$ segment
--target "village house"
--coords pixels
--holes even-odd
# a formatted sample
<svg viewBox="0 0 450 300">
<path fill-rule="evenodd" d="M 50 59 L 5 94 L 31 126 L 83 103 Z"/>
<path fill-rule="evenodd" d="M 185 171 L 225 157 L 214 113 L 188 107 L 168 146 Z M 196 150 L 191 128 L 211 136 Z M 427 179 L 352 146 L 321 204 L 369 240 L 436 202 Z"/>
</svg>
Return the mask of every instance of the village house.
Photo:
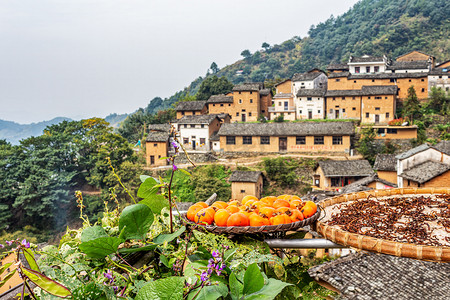
<svg viewBox="0 0 450 300">
<path fill-rule="evenodd" d="M 222 122 L 229 122 L 229 118 L 227 114 L 224 120 L 225 121 L 221 121 L 220 115 L 214 114 L 209 115 L 189 116 L 185 116 L 177 121 L 174 125 L 177 129 L 179 135 L 179 139 L 187 151 L 210 151 L 211 147 L 210 138 L 218 131 L 221 126 Z"/>
<path fill-rule="evenodd" d="M 396 184 L 383 179 L 378 177 L 377 174 L 373 174 L 373 175 L 360 179 L 346 186 L 341 189 L 341 193 L 344 194 L 356 192 L 365 191 L 376 189 L 378 190 L 381 189 L 385 189 L 396 188 L 397 186 Z"/>
<path fill-rule="evenodd" d="M 327 85 L 328 79 L 326 75 L 322 70 L 314 69 L 306 73 L 300 73 L 294 74 L 291 79 L 292 85 L 291 93 L 295 95 L 297 94 L 299 90 L 304 89 L 326 89 Z"/>
<path fill-rule="evenodd" d="M 325 114 L 325 97 L 326 89 L 300 89 L 297 93 L 295 103 L 295 107 L 297 111 L 297 120 L 312 119 L 323 119 Z"/>
<path fill-rule="evenodd" d="M 292 81 L 291 79 L 287 79 L 275 85 L 276 93 L 277 94 L 283 93 L 286 94 L 292 93 Z"/>
<path fill-rule="evenodd" d="M 450 141 L 443 141 L 433 146 L 426 144 L 421 145 L 396 156 L 397 164 L 397 184 L 399 188 L 408 187 L 441 187 L 450 186 Z"/>
<path fill-rule="evenodd" d="M 348 63 L 349 69 L 350 74 L 362 74 L 377 73 L 381 73 L 385 72 L 388 61 L 387 56 L 379 57 L 372 56 L 366 55 L 361 56 L 363 57 L 356 57 L 350 56 Z"/>
<path fill-rule="evenodd" d="M 447 93 L 449 93 L 450 89 L 450 69 L 445 69 L 437 68 L 435 69 L 434 69 L 428 73 L 428 91 L 431 92 L 432 87 L 440 88 L 443 90 Z"/>
<path fill-rule="evenodd" d="M 314 173 L 314 186 L 318 186 L 319 188 L 328 190 L 332 189 L 337 190 L 365 177 L 373 176 L 374 172 L 370 164 L 367 160 L 348 160 L 342 161 L 326 160 L 320 162 Z"/>
<path fill-rule="evenodd" d="M 231 197 L 233 200 L 237 200 L 241 201 L 245 195 L 251 195 L 256 197 L 260 200 L 263 189 L 263 177 L 262 172 L 258 171 L 234 171 L 228 180 L 231 182 L 231 187 L 232 193 Z"/>
<path fill-rule="evenodd" d="M 436 64 L 436 68 L 439 69 L 450 69 L 450 60 L 447 60 L 438 64 Z"/>
<path fill-rule="evenodd" d="M 418 125 L 405 126 L 383 125 L 376 125 L 371 125 L 376 134 L 375 139 L 395 140 L 398 139 L 416 139 L 417 135 Z M 361 129 L 369 127 L 367 126 L 361 126 Z"/>
<path fill-rule="evenodd" d="M 363 86 L 361 90 L 361 122 L 363 123 L 386 124 L 393 119 L 396 109 L 396 104 L 397 86 Z"/>
<path fill-rule="evenodd" d="M 397 62 L 407 62 L 422 61 L 426 61 L 430 63 L 432 69 L 433 68 L 435 67 L 435 57 L 420 51 L 415 50 L 410 52 L 409 52 L 398 57 L 396 59 Z"/>
<path fill-rule="evenodd" d="M 323 152 L 334 152 L 349 153 L 351 146 L 350 138 L 354 135 L 354 126 L 352 122 L 321 122 L 323 123 L 310 122 L 286 123 L 239 123 L 223 124 L 218 133 L 220 140 L 220 146 L 222 151 L 227 152 L 253 152 L 266 153 L 289 152 L 308 152 L 312 151 Z"/>
<path fill-rule="evenodd" d="M 327 112 L 326 111 L 327 119 L 348 119 L 361 120 L 361 90 L 328 90 L 325 95 L 325 100 Z"/>
<path fill-rule="evenodd" d="M 203 115 L 208 113 L 207 111 L 207 107 L 206 102 L 208 101 L 184 101 L 178 103 L 175 109 L 176 111 L 176 118 L 180 120 L 183 116 L 196 115 Z"/>
<path fill-rule="evenodd" d="M 286 121 L 287 120 L 292 121 L 296 120 L 296 108 L 294 105 L 294 96 L 290 93 L 277 93 L 273 98 L 272 103 L 273 101 L 273 106 L 269 108 L 269 119 L 272 120 L 282 115 Z"/>
<path fill-rule="evenodd" d="M 229 114 L 233 117 L 234 107 L 233 96 L 231 95 L 226 95 L 220 94 L 222 95 L 213 95 L 208 99 L 206 103 L 209 114 L 220 114 L 225 113 Z"/>
<path fill-rule="evenodd" d="M 168 156 L 169 147 L 169 133 L 171 128 L 171 124 L 152 124 L 148 126 L 149 132 L 146 139 L 146 161 L 148 166 L 160 166 L 167 165 L 167 161 L 165 159 L 161 160 L 161 158 Z"/>
<path fill-rule="evenodd" d="M 374 170 L 376 171 L 379 178 L 395 184 L 396 182 L 397 184 L 397 164 L 396 155 L 394 154 L 378 154 L 376 157 L 374 165 Z"/>
<path fill-rule="evenodd" d="M 327 68 L 328 73 L 334 73 L 349 72 L 349 68 L 347 64 L 330 64 Z"/>
</svg>

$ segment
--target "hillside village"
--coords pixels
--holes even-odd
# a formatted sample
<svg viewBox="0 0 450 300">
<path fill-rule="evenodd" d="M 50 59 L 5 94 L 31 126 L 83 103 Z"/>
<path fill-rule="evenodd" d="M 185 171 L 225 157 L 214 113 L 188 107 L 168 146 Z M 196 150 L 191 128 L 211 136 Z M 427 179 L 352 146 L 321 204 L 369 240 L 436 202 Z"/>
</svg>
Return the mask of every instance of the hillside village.
<svg viewBox="0 0 450 300">
<path fill-rule="evenodd" d="M 349 58 L 348 63 L 328 65 L 327 72 L 317 69 L 301 74 L 295 74 L 290 78 L 276 84 L 274 90 L 266 88 L 263 83 L 244 83 L 237 85 L 228 94 L 214 95 L 204 100 L 179 102 L 176 108 L 176 120 L 164 125 L 150 124 L 146 144 L 146 160 L 149 167 L 165 166 L 167 162 L 159 158 L 166 157 L 172 150 L 169 142 L 169 133 L 171 126 L 176 130 L 178 140 L 190 154 L 221 155 L 231 154 L 244 156 L 295 153 L 339 154 L 346 157 L 347 161 L 321 161 L 313 174 L 315 188 L 323 190 L 351 190 L 362 185 L 367 188 L 442 186 L 450 185 L 450 142 L 443 141 L 434 146 L 422 145 L 415 148 L 399 149 L 402 154 L 378 155 L 373 168 L 368 162 L 355 155 L 355 142 L 362 129 L 370 127 L 375 131 L 377 140 L 404 142 L 417 138 L 417 126 L 406 122 L 398 123 L 397 109 L 402 106 L 408 96 L 408 89 L 413 87 L 420 102 L 428 101 L 433 87 L 449 92 L 450 87 L 449 60 L 438 63 L 433 56 L 419 51 L 413 51 L 395 58 L 366 56 Z"/>
</svg>

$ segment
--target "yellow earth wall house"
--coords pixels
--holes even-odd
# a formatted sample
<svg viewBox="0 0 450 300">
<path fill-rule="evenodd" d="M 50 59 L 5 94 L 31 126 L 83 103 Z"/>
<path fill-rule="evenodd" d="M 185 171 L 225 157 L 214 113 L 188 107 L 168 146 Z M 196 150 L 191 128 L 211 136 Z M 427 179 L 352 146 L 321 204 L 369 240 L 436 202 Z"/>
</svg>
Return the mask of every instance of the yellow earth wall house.
<svg viewBox="0 0 450 300">
<path fill-rule="evenodd" d="M 177 119 L 181 119 L 184 116 L 196 115 L 200 115 L 207 114 L 207 107 L 206 102 L 208 101 L 204 100 L 206 101 L 187 101 L 179 102 L 176 107 L 175 109 L 176 111 L 176 115 Z"/>
<path fill-rule="evenodd" d="M 275 84 L 276 90 L 276 94 L 288 94 L 293 92 L 292 89 L 292 82 L 289 78 L 289 80 L 286 80 L 276 85 Z"/>
<path fill-rule="evenodd" d="M 350 138 L 354 133 L 354 126 L 352 122 L 324 122 L 320 123 L 312 122 L 307 122 L 291 123 L 286 122 L 282 123 L 239 123 L 223 124 L 218 133 L 220 140 L 220 146 L 223 151 L 228 152 L 259 152 L 263 153 L 284 152 L 348 152 L 351 146 Z"/>
<path fill-rule="evenodd" d="M 241 201 L 245 195 L 251 195 L 256 197 L 260 199 L 262 194 L 263 188 L 263 177 L 261 171 L 234 171 L 230 177 L 229 181 L 231 182 L 232 195 L 232 199 Z"/>
<path fill-rule="evenodd" d="M 372 126 L 376 134 L 375 139 L 389 139 L 393 140 L 400 139 L 413 139 L 417 138 L 417 131 L 418 127 L 416 125 L 410 126 L 400 126 L 378 125 L 374 125 L 376 126 Z M 363 129 L 366 126 L 362 126 Z"/>
<path fill-rule="evenodd" d="M 320 183 L 319 187 L 322 189 L 329 190 L 338 189 L 346 186 L 360 179 L 374 175 L 374 172 L 370 164 L 367 160 L 352 160 L 338 161 L 329 160 L 325 161 L 320 161 L 319 164 L 314 173 L 314 184 Z"/>
<path fill-rule="evenodd" d="M 260 107 L 261 111 L 260 114 L 263 115 L 268 118 L 269 116 L 269 107 L 273 106 L 272 105 L 272 93 L 270 89 L 264 89 L 266 90 L 261 90 L 260 95 Z"/>
<path fill-rule="evenodd" d="M 435 58 L 432 56 L 422 52 L 418 51 L 414 51 L 407 53 L 397 57 L 396 61 L 425 61 L 431 59 L 434 64 L 434 62 Z"/>
<path fill-rule="evenodd" d="M 408 93 L 408 89 L 412 86 L 413 86 L 416 92 L 416 94 L 419 100 L 427 100 L 428 98 L 428 79 L 427 74 L 423 74 L 423 78 L 405 78 L 397 79 L 398 93 L 398 98 L 403 101 L 407 98 Z"/>
<path fill-rule="evenodd" d="M 361 116 L 361 96 L 326 96 L 326 107 L 327 109 L 326 114 L 328 119 L 351 119 L 360 120 Z"/>
<path fill-rule="evenodd" d="M 396 104 L 396 100 L 394 95 L 379 95 L 373 96 L 362 96 L 362 107 L 361 111 L 362 115 L 361 119 L 362 123 L 386 124 L 394 118 Z"/>
<path fill-rule="evenodd" d="M 235 114 L 234 116 L 235 109 L 232 95 L 214 95 L 210 97 L 206 103 L 209 114 L 221 114 L 225 113 L 230 115 L 234 120 L 235 118 Z"/>
<path fill-rule="evenodd" d="M 257 121 L 259 115 L 261 111 L 260 106 L 260 96 L 258 91 L 239 91 L 233 93 L 233 97 L 235 106 L 235 111 L 232 116 L 233 120 L 236 120 L 244 122 L 253 121 Z"/>
<path fill-rule="evenodd" d="M 380 179 L 383 179 L 390 182 L 395 183 L 397 182 L 397 172 L 395 171 L 377 171 L 377 174 Z"/>
<path fill-rule="evenodd" d="M 167 165 L 167 161 L 165 160 L 161 160 L 160 158 L 169 156 L 168 155 L 168 150 L 169 148 L 167 140 L 165 141 L 147 141 L 146 144 L 146 157 L 147 165 L 150 166 L 162 166 Z"/>
<path fill-rule="evenodd" d="M 10 253 L 2 258 L 1 260 L 1 264 L 2 266 L 8 263 L 13 263 L 10 267 L 1 274 L 0 273 L 0 278 L 3 280 L 7 274 L 17 268 L 15 265 L 16 254 L 14 253 Z M 0 288 L 0 294 L 2 294 L 22 283 L 23 283 L 23 281 L 20 277 L 18 272 L 17 272 L 1 287 Z"/>
<path fill-rule="evenodd" d="M 269 107 L 269 115 L 271 120 L 272 120 L 281 115 L 283 115 L 285 120 L 293 121 L 296 120 L 296 114 L 293 95 L 289 93 L 290 94 L 276 94 L 273 99 L 274 106 Z"/>
<path fill-rule="evenodd" d="M 207 113 L 207 109 L 205 108 L 204 110 L 200 111 L 177 111 L 176 119 L 180 119 L 184 116 L 197 115 L 202 115 Z"/>
</svg>

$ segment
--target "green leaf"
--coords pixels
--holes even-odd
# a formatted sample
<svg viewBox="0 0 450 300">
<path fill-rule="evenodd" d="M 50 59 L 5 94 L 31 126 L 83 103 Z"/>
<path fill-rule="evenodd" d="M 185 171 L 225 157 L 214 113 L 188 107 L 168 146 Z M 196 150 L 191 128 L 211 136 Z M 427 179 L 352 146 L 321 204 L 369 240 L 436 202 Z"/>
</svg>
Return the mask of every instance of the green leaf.
<svg viewBox="0 0 450 300">
<path fill-rule="evenodd" d="M 181 169 L 177 169 L 180 171 L 185 174 L 189 176 L 191 176 L 191 175 L 187 170 Z"/>
<path fill-rule="evenodd" d="M 134 204 L 124 208 L 120 216 L 119 223 L 119 231 L 124 230 L 123 235 L 127 239 L 144 239 L 146 234 L 148 231 L 154 220 L 154 216 L 150 208 L 143 204 Z"/>
<path fill-rule="evenodd" d="M 142 288 L 141 288 L 136 296 L 135 300 L 146 300 L 150 299 L 155 300 L 183 300 L 184 277 L 169 277 L 150 282 Z"/>
<path fill-rule="evenodd" d="M 165 160 L 170 158 L 168 157 L 163 157 L 159 158 L 159 160 Z"/>
<path fill-rule="evenodd" d="M 28 263 L 31 269 L 35 271 L 40 272 L 40 270 L 37 264 L 35 259 L 34 254 L 31 250 L 26 248 L 22 248 L 24 256 Z M 1 271 L 0 274 L 2 273 Z"/>
<path fill-rule="evenodd" d="M 184 227 L 183 225 L 182 227 L 173 233 L 171 234 L 161 234 L 154 239 L 153 242 L 153 243 L 158 244 L 163 244 L 164 242 L 168 242 L 168 243 L 172 241 L 183 233 L 186 229 L 185 225 Z"/>
<path fill-rule="evenodd" d="M 196 293 L 197 295 L 198 289 L 195 289 L 191 291 L 188 295 L 188 300 L 215 300 L 221 297 L 226 297 L 228 294 L 228 289 L 226 285 L 220 282 L 217 284 L 203 287 L 200 291 L 196 297 L 195 298 Z"/>
<path fill-rule="evenodd" d="M 153 187 L 159 183 L 154 179 L 155 178 L 149 177 L 145 179 L 145 180 L 140 186 L 138 190 L 137 196 L 142 198 L 146 198 L 157 193 L 157 189 Z"/>
<path fill-rule="evenodd" d="M 124 241 L 117 237 L 111 237 L 103 237 L 81 243 L 78 248 L 87 255 L 93 258 L 103 258 L 108 255 L 116 252 L 119 245 Z"/>
<path fill-rule="evenodd" d="M 231 273 L 230 277 L 229 278 L 230 293 L 232 300 L 236 300 L 240 298 L 240 295 L 242 295 L 243 286 L 238 280 L 236 277 L 235 273 Z"/>
<path fill-rule="evenodd" d="M 123 248 L 119 249 L 119 253 L 121 254 L 125 254 L 138 252 L 143 251 L 151 251 L 157 248 L 158 245 L 154 244 L 153 244 L 145 246 L 133 248 Z"/>
<path fill-rule="evenodd" d="M 161 263 L 162 263 L 167 267 L 169 268 L 169 262 L 166 256 L 162 255 L 160 255 L 160 259 Z"/>
<path fill-rule="evenodd" d="M 274 299 L 286 286 L 293 285 L 282 281 L 271 278 L 268 279 L 268 284 L 264 285 L 263 288 L 256 292 L 252 294 L 245 297 L 246 300 L 269 300 Z"/>
<path fill-rule="evenodd" d="M 3 272 L 13 264 L 13 262 L 9 263 L 8 263 L 4 265 L 0 266 L 0 275 L 4 273 Z"/>
<path fill-rule="evenodd" d="M 17 270 L 18 269 L 14 269 L 14 270 L 7 274 L 1 282 L 0 280 L 0 288 L 14 275 Z"/>
<path fill-rule="evenodd" d="M 164 196 L 155 194 L 150 196 L 139 202 L 139 204 L 144 204 L 148 206 L 152 211 L 155 214 L 161 214 L 161 210 L 165 207 L 169 207 L 169 202 Z"/>
<path fill-rule="evenodd" d="M 264 279 L 258 266 L 256 263 L 252 263 L 254 264 L 249 265 L 244 275 L 244 282 L 243 293 L 244 295 L 248 295 L 256 292 L 260 290 L 264 285 Z"/>
<path fill-rule="evenodd" d="M 20 268 L 24 275 L 26 275 L 30 281 L 31 281 L 45 291 L 55 296 L 64 298 L 72 295 L 69 289 L 59 283 L 44 275 L 38 272 L 32 270 L 22 266 Z"/>
<path fill-rule="evenodd" d="M 99 226 L 91 226 L 93 227 L 88 227 L 84 229 L 81 235 L 81 243 L 86 242 L 102 237 L 106 237 L 108 236 L 103 227 Z"/>
<path fill-rule="evenodd" d="M 152 176 L 144 175 L 140 175 L 140 179 L 142 183 L 145 182 L 146 179 L 151 177 Z"/>
</svg>

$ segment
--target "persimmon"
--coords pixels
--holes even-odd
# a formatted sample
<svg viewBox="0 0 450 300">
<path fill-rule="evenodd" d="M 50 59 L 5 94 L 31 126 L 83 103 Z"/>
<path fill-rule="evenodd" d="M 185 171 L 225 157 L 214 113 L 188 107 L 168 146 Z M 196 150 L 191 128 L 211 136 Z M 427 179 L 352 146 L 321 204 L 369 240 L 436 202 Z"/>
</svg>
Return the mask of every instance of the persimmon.
<svg viewBox="0 0 450 300">
<path fill-rule="evenodd" d="M 268 206 L 272 206 L 274 201 L 278 198 L 274 196 L 266 196 L 268 197 L 261 198 L 260 201 L 268 205 Z"/>
<path fill-rule="evenodd" d="M 308 218 L 312 216 L 316 213 L 317 209 L 317 206 L 312 202 L 314 205 L 307 203 L 312 201 L 307 201 L 303 207 L 302 206 L 301 213 L 303 214 L 304 218 Z"/>
<path fill-rule="evenodd" d="M 286 194 L 284 194 L 282 195 L 277 196 L 277 199 L 281 199 L 285 200 L 287 196 L 288 197 L 290 196 Z"/>
<path fill-rule="evenodd" d="M 276 209 L 272 207 L 264 207 L 259 210 L 259 215 L 266 218 L 271 218 L 274 214 L 276 211 Z"/>
<path fill-rule="evenodd" d="M 240 204 L 241 203 L 237 200 L 234 200 L 230 202 L 229 201 L 228 206 L 239 206 Z"/>
<path fill-rule="evenodd" d="M 186 218 L 187 217 L 190 221 L 194 221 L 195 217 L 195 214 L 200 210 L 204 208 L 200 205 L 195 204 L 191 206 L 190 206 L 187 212 Z"/>
<path fill-rule="evenodd" d="M 246 197 L 245 195 L 241 201 L 242 204 L 246 204 L 247 202 L 247 201 L 251 200 L 256 201 L 260 200 L 258 198 L 252 195 L 246 195 Z"/>
<path fill-rule="evenodd" d="M 218 226 L 227 226 L 227 221 L 231 213 L 225 209 L 220 209 L 218 210 L 217 210 L 214 216 L 214 223 Z"/>
<path fill-rule="evenodd" d="M 293 199 L 295 200 L 291 200 L 290 203 L 290 207 L 293 209 L 299 209 L 303 206 L 303 202 L 301 200 Z"/>
<path fill-rule="evenodd" d="M 198 202 L 194 204 L 200 205 L 204 208 L 206 208 L 210 206 L 205 202 Z"/>
<path fill-rule="evenodd" d="M 312 201 L 307 201 L 306 200 L 305 205 L 309 205 L 310 206 L 316 211 L 317 211 L 317 205 Z"/>
<path fill-rule="evenodd" d="M 221 201 L 217 201 L 215 202 L 210 206 L 216 209 L 217 210 L 222 209 L 224 209 L 229 205 L 225 202 Z"/>
<path fill-rule="evenodd" d="M 240 209 L 236 206 L 232 205 L 228 205 L 226 209 L 229 213 L 230 211 L 230 214 L 235 213 L 240 211 Z"/>
<path fill-rule="evenodd" d="M 257 201 L 252 204 L 252 208 L 260 210 L 258 209 L 260 209 L 264 207 L 269 206 L 267 204 L 261 201 Z"/>
<path fill-rule="evenodd" d="M 290 207 L 290 203 L 286 200 L 280 199 L 278 197 L 278 199 L 274 201 L 273 206 L 273 207 L 277 209 L 277 208 L 284 207 Z"/>
<path fill-rule="evenodd" d="M 213 223 L 214 219 L 215 212 L 214 208 L 210 207 L 208 207 L 200 210 L 195 214 L 195 218 L 194 219 L 195 223 L 200 224 L 206 224 L 210 225 Z"/>
<path fill-rule="evenodd" d="M 259 226 L 270 225 L 270 223 L 269 219 L 262 217 L 256 214 L 249 216 L 249 222 L 250 226 Z"/>
<path fill-rule="evenodd" d="M 235 213 L 230 216 L 227 221 L 227 226 L 249 226 L 249 220 L 248 216 L 240 212 L 236 213 Z"/>
<path fill-rule="evenodd" d="M 255 202 L 258 202 L 256 201 L 251 199 L 249 200 L 248 200 L 244 203 L 242 203 L 242 207 L 243 206 L 251 207 Z"/>
<path fill-rule="evenodd" d="M 277 208 L 276 211 L 277 213 L 282 214 L 287 214 L 289 217 L 292 213 L 291 208 L 287 207 L 279 207 L 281 208 Z"/>
<path fill-rule="evenodd" d="M 292 213 L 290 217 L 291 221 L 293 222 L 302 221 L 304 218 L 303 214 L 297 209 L 292 209 L 291 211 Z"/>
<path fill-rule="evenodd" d="M 271 225 L 272 225 L 288 224 L 292 222 L 289 216 L 285 214 L 279 214 L 281 215 L 277 215 L 269 219 Z"/>
</svg>

